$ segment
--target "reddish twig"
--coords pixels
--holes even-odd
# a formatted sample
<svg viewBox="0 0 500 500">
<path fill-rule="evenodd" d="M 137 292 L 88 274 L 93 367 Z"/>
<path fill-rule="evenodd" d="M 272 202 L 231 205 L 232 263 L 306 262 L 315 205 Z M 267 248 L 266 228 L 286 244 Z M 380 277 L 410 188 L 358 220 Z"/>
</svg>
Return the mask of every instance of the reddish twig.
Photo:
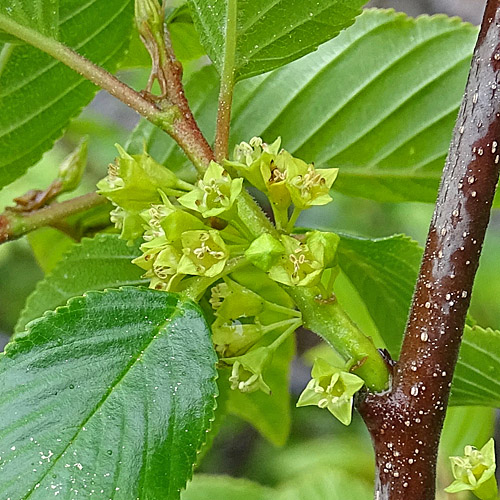
<svg viewBox="0 0 500 500">
<path fill-rule="evenodd" d="M 0 244 L 9 241 L 17 239 L 24 235 L 41 227 L 48 226 L 58 226 L 68 217 L 77 213 L 86 211 L 103 204 L 107 203 L 107 199 L 94 192 L 93 192 L 59 203 L 54 203 L 37 210 L 30 212 L 21 212 L 10 209 L 6 209 L 0 216 Z"/>
<path fill-rule="evenodd" d="M 374 442 L 377 468 L 376 500 L 431 500 L 435 494 L 435 475 L 438 446 L 474 279 L 478 264 L 499 173 L 500 149 L 500 94 L 496 87 L 500 82 L 500 1 L 488 0 L 482 25 L 472 62 L 469 78 L 446 163 L 407 326 L 400 359 L 395 367 L 392 388 L 386 395 L 368 394 L 359 407 Z"/>
</svg>

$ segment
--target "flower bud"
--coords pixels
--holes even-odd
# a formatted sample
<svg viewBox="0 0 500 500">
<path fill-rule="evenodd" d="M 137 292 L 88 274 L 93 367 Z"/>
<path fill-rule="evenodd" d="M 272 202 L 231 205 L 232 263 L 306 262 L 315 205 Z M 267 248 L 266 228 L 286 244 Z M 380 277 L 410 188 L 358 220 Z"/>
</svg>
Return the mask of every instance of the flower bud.
<svg viewBox="0 0 500 500">
<path fill-rule="evenodd" d="M 285 251 L 283 244 L 268 233 L 264 233 L 253 241 L 245 253 L 246 258 L 255 266 L 263 271 L 267 271 L 276 263 L 279 258 Z"/>
<path fill-rule="evenodd" d="M 79 186 L 82 176 L 86 166 L 87 158 L 87 152 L 88 138 L 84 138 L 73 152 L 67 157 L 65 159 L 59 168 L 58 177 L 61 183 L 61 187 L 60 192 L 71 192 Z"/>
<path fill-rule="evenodd" d="M 139 32 L 142 36 L 147 38 L 156 33 L 163 34 L 163 19 L 164 17 L 163 10 L 158 0 L 135 0 L 135 18 Z M 149 29 L 149 33 L 145 30 Z"/>
</svg>

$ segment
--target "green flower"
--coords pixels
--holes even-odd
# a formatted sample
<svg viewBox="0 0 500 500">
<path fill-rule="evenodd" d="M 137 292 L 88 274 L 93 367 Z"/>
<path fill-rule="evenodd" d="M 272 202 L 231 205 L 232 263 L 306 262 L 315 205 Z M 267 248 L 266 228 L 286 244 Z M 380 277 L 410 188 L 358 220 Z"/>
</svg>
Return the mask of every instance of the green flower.
<svg viewBox="0 0 500 500">
<path fill-rule="evenodd" d="M 197 231 L 202 231 L 207 229 L 199 219 L 188 213 L 178 210 L 165 199 L 166 204 L 153 206 L 142 214 L 143 219 L 148 221 L 147 229 L 144 235 L 145 242 L 141 245 L 143 255 L 131 261 L 146 271 L 144 277 L 150 278 L 150 288 L 165 290 L 173 290 L 186 273 L 178 270 L 183 256 L 182 235 L 186 230 Z"/>
<path fill-rule="evenodd" d="M 225 244 L 218 231 L 214 230 L 193 230 L 189 231 L 184 231 L 181 236 L 182 248 L 183 255 L 180 260 L 178 268 L 178 272 L 183 274 L 214 277 L 222 272 L 229 256 L 229 253 Z"/>
<path fill-rule="evenodd" d="M 294 206 L 302 211 L 316 205 L 324 205 L 332 201 L 329 192 L 338 174 L 338 168 L 326 169 L 315 169 L 313 164 L 308 164 L 299 159 L 293 158 L 288 162 L 288 167 L 287 186 L 291 196 Z"/>
<path fill-rule="evenodd" d="M 150 288 L 162 290 L 170 290 L 174 285 L 177 280 L 173 279 L 179 276 L 177 271 L 181 255 L 179 249 L 169 243 L 164 236 L 154 239 L 141 245 L 141 250 L 145 253 L 131 262 L 147 271 L 142 277 L 150 278 Z"/>
<path fill-rule="evenodd" d="M 120 155 L 115 164 L 110 164 L 107 177 L 97 183 L 98 191 L 121 210 L 115 210 L 113 216 L 116 227 L 121 230 L 121 238 L 131 241 L 142 235 L 144 222 L 141 213 L 149 208 L 151 204 L 158 204 L 162 202 L 161 190 L 168 195 L 178 195 L 192 188 L 191 185 L 177 178 L 173 173 L 157 162 L 150 156 L 146 154 L 132 156 L 125 152 L 121 146 L 117 145 Z"/>
<path fill-rule="evenodd" d="M 278 210 L 287 210 L 291 203 L 291 198 L 289 190 L 287 186 L 288 170 L 289 161 L 293 158 L 288 152 L 282 150 L 279 154 L 274 156 L 269 162 L 262 162 L 260 167 L 262 176 L 264 180 L 265 185 L 269 200 Z"/>
<path fill-rule="evenodd" d="M 314 286 L 320 281 L 322 273 L 324 269 L 333 265 L 335 255 L 339 237 L 333 233 L 329 233 L 314 231 L 306 234 L 306 239 L 302 242 L 297 239 L 286 235 L 282 235 L 281 240 L 286 251 L 277 262 L 277 263 L 270 268 L 268 273 L 270 278 L 280 283 L 291 286 Z"/>
<path fill-rule="evenodd" d="M 199 181 L 194 189 L 178 199 L 179 203 L 183 206 L 199 213 L 206 218 L 220 215 L 230 210 L 233 206 L 242 189 L 243 179 L 232 179 L 224 168 L 212 161 L 204 175 L 203 179 Z"/>
<path fill-rule="evenodd" d="M 235 356 L 246 351 L 260 339 L 264 332 L 259 317 L 265 306 L 265 301 L 262 297 L 232 280 L 228 279 L 212 288 L 210 302 L 215 311 L 216 318 L 211 327 L 216 350 L 222 357 Z"/>
<path fill-rule="evenodd" d="M 490 439 L 480 451 L 469 445 L 465 447 L 464 456 L 460 457 L 455 456 L 450 457 L 453 474 L 455 481 L 444 490 L 449 493 L 455 493 L 467 490 L 471 491 L 475 496 L 483 500 L 493 500 L 497 498 L 498 490 L 495 474 L 496 465 L 495 460 L 494 440 Z"/>
<path fill-rule="evenodd" d="M 341 422 L 345 425 L 349 425 L 352 418 L 353 395 L 363 387 L 364 381 L 358 376 L 348 372 L 343 368 L 336 367 L 321 358 L 317 358 L 314 363 L 311 374 L 312 378 L 301 395 L 297 403 L 297 407 L 312 405 L 316 405 L 320 408 L 326 408 Z"/>
<path fill-rule="evenodd" d="M 231 389 L 240 391 L 246 393 L 254 392 L 260 390 L 269 395 L 271 391 L 263 378 L 263 372 L 271 362 L 274 351 L 267 347 L 259 347 L 241 356 L 223 359 L 226 364 L 232 364 L 232 372 L 229 380 L 231 383 Z"/>
<path fill-rule="evenodd" d="M 253 241 L 245 253 L 246 258 L 256 267 L 264 271 L 268 271 L 277 261 L 281 255 L 285 252 L 285 248 L 282 243 L 273 237 L 268 233 L 264 233 Z"/>
<path fill-rule="evenodd" d="M 225 161 L 224 164 L 233 168 L 238 172 L 238 174 L 246 179 L 259 190 L 263 192 L 267 191 L 266 183 L 262 171 L 269 170 L 269 166 L 275 159 L 280 147 L 281 139 L 277 138 L 275 142 L 270 145 L 265 144 L 260 137 L 255 137 L 250 140 L 250 143 L 243 142 L 236 146 L 234 152 L 233 161 Z"/>
</svg>

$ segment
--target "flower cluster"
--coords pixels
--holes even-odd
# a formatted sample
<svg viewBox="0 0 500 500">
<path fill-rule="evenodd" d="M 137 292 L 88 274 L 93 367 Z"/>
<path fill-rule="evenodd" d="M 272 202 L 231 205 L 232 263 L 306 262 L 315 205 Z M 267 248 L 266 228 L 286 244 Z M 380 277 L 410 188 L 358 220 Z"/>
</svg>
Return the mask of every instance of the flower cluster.
<svg viewBox="0 0 500 500">
<path fill-rule="evenodd" d="M 290 221 L 292 226 L 301 211 L 316 205 L 324 205 L 332 201 L 329 192 L 338 174 L 338 169 L 316 169 L 314 164 L 308 164 L 302 160 L 294 157 L 285 150 L 280 150 L 280 138 L 269 146 L 263 143 L 262 139 L 255 137 L 248 143 L 243 142 L 235 147 L 234 160 L 225 162 L 226 166 L 234 169 L 258 189 L 266 194 L 270 200 L 278 227 L 290 229 Z M 293 203 L 294 209 L 293 217 L 288 221 L 288 209 Z"/>
<path fill-rule="evenodd" d="M 316 405 L 320 408 L 326 408 L 341 422 L 345 425 L 349 425 L 352 418 L 353 395 L 364 386 L 364 382 L 361 378 L 354 374 L 349 372 L 348 367 L 337 367 L 318 357 L 314 363 L 311 374 L 312 378 L 301 395 L 296 405 L 301 406 Z"/>
<path fill-rule="evenodd" d="M 141 214 L 152 205 L 162 202 L 161 192 L 171 195 L 177 196 L 192 189 L 192 185 L 183 181 L 162 165 L 158 164 L 152 157 L 145 153 L 141 155 L 130 155 L 117 145 L 120 154 L 115 163 L 109 165 L 107 177 L 103 179 L 97 184 L 98 192 L 110 200 L 117 207 L 112 213 L 112 220 L 121 232 L 121 237 L 131 242 L 142 236 L 144 229 L 144 222 Z"/>
<path fill-rule="evenodd" d="M 314 205 L 321 205 L 331 201 L 329 191 L 338 172 L 334 169 L 319 170 L 280 149 L 280 139 L 268 146 L 257 137 L 236 147 L 233 161 L 220 164 L 211 162 L 204 174 L 195 184 L 185 182 L 145 153 L 141 155 L 130 155 L 119 147 L 119 158 L 109 168 L 108 176 L 98 183 L 99 191 L 116 205 L 110 216 L 124 239 L 132 241 L 142 235 L 141 255 L 132 261 L 144 270 L 151 288 L 183 293 L 198 300 L 204 296 L 206 306 L 211 308 L 213 340 L 221 365 L 231 367 L 231 388 L 246 392 L 260 390 L 269 393 L 271 389 L 264 380 L 265 372 L 277 350 L 302 322 L 301 315 L 282 286 L 316 287 L 319 294 L 331 294 L 331 281 L 325 285 L 323 277 L 326 270 L 335 277 L 336 255 L 339 238 L 336 234 L 318 231 L 293 234 L 293 225 L 299 212 Z M 243 187 L 244 178 L 268 195 L 276 215 L 276 228 L 255 237 L 258 231 L 245 214 Z M 349 382 L 348 374 L 343 374 L 336 385 Z M 294 211 L 289 219 L 288 212 L 293 203 Z"/>
<path fill-rule="evenodd" d="M 496 465 L 495 458 L 494 440 L 490 439 L 481 450 L 469 445 L 465 447 L 464 456 L 460 457 L 455 456 L 450 457 L 453 474 L 455 481 L 444 490 L 449 493 L 456 493 L 469 490 L 478 498 L 485 500 L 493 500 L 497 498 L 498 490 L 495 474 Z"/>
</svg>

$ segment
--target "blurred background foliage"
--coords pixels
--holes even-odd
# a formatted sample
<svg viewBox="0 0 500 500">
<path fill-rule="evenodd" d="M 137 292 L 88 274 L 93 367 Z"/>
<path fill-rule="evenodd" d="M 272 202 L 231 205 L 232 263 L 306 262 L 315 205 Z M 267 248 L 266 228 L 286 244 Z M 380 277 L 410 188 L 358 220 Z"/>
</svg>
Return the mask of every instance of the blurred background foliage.
<svg viewBox="0 0 500 500">
<path fill-rule="evenodd" d="M 366 429 L 357 415 L 349 428 L 344 427 L 328 413 L 315 408 L 292 408 L 291 436 L 286 446 L 278 448 L 264 440 L 252 427 L 235 417 L 227 416 L 211 450 L 205 455 L 199 467 L 199 473 L 223 474 L 254 481 L 269 488 L 276 488 L 288 498 L 331 499 L 335 488 L 344 493 L 337 498 L 371 499 L 373 476 L 373 456 Z M 12 199 L 31 189 L 47 187 L 55 177 L 61 160 L 74 149 L 83 135 L 89 135 L 88 167 L 77 195 L 94 189 L 95 183 L 106 174 L 107 164 L 116 156 L 115 143 L 125 144 L 138 119 L 136 115 L 120 103 L 101 92 L 81 115 L 72 122 L 65 135 L 43 159 L 24 176 L 0 192 L 0 210 L 12 203 Z M 332 204 L 305 212 L 298 225 L 321 228 L 369 237 L 382 237 L 400 233 L 407 234 L 424 246 L 433 205 L 418 203 L 381 203 L 349 197 L 336 193 Z M 0 347 L 6 343 L 27 297 L 43 274 L 51 268 L 72 240 L 53 229 L 42 229 L 21 240 L 0 246 Z M 482 325 L 500 329 L 500 258 L 500 214 L 498 210 L 493 212 L 472 297 L 471 314 Z M 486 408 L 452 408 L 447 418 L 439 464 L 440 499 L 449 498 L 441 490 L 452 481 L 447 456 L 462 453 L 465 444 L 482 445 L 493 434 L 494 411 Z M 459 16 L 478 25 L 480 21 L 485 0 L 379 0 L 370 2 L 369 6 L 390 7 L 415 15 L 440 12 Z M 127 62 L 128 69 L 121 72 L 121 77 L 136 88 L 144 88 L 149 70 L 138 67 L 147 55 L 137 41 L 132 44 Z M 290 385 L 293 405 L 309 378 L 308 356 L 294 359 Z M 235 480 L 226 498 L 272 498 L 277 491 Z M 217 487 L 213 479 L 199 476 L 184 495 L 185 500 L 209 498 L 211 488 Z M 189 23 L 181 25 L 179 35 L 188 41 L 190 53 L 197 53 L 197 37 Z M 359 313 L 355 319 L 368 331 L 375 329 L 363 307 L 357 307 L 354 291 L 349 298 Z M 298 340 L 298 354 L 303 353 L 317 341 L 305 333 Z M 314 476 L 315 491 L 300 489 L 301 477 L 308 475 L 308 485 Z M 185 75 L 189 75 L 203 63 L 198 60 L 185 63 Z M 454 498 L 470 498 L 465 494 Z"/>
</svg>

